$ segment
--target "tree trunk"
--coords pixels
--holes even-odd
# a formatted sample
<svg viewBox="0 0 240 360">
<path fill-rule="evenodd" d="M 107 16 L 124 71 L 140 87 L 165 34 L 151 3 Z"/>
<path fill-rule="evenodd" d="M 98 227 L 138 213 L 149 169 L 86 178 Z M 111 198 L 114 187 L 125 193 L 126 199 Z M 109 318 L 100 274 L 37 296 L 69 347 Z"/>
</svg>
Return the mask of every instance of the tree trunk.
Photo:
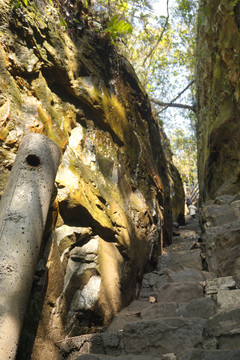
<svg viewBox="0 0 240 360">
<path fill-rule="evenodd" d="M 34 274 L 38 260 L 44 230 L 51 200 L 53 196 L 54 182 L 60 158 L 60 152 L 56 144 L 43 135 L 37 134 L 29 134 L 23 139 L 15 161 L 1 202 L 0 221 L 0 241 L 1 251 L 0 260 L 1 276 L 0 299 L 1 312 L 0 331 L 0 358 L 3 360 L 15 359 L 20 333 L 24 318 L 26 307 L 32 284 Z"/>
</svg>

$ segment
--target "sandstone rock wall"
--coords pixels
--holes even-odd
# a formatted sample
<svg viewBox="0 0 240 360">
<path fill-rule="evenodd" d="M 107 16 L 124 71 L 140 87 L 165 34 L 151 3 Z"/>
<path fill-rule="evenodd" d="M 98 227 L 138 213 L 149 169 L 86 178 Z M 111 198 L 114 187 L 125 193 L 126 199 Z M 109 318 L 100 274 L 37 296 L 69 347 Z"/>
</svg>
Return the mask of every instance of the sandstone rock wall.
<svg viewBox="0 0 240 360">
<path fill-rule="evenodd" d="M 138 283 L 144 271 L 151 268 L 164 245 L 171 243 L 171 221 L 169 173 L 158 127 L 151 112 L 149 101 L 130 64 L 117 54 L 108 37 L 95 31 L 91 18 L 85 16 L 82 28 L 66 27 L 61 24 L 59 13 L 50 2 L 42 0 L 16 8 L 6 0 L 0 0 L 0 158 L 1 162 L 0 181 L 2 192 L 20 142 L 26 132 L 35 132 L 45 134 L 57 143 L 62 153 L 61 163 L 57 176 L 58 195 L 52 215 L 57 223 L 56 234 L 48 239 L 37 270 L 26 322 L 32 327 L 38 323 L 38 317 L 42 314 L 34 349 L 34 356 L 39 360 L 45 358 L 55 359 L 53 342 L 65 337 L 93 331 L 110 321 L 113 315 L 136 296 Z M 21 352 L 26 360 L 29 349 L 22 348 Z M 30 344 L 37 328 L 31 330 Z"/>
<path fill-rule="evenodd" d="M 239 67 L 240 47 L 240 24 L 239 20 L 240 10 L 240 6 L 239 1 L 218 0 L 214 1 L 201 1 L 199 20 L 197 59 L 198 63 L 197 74 L 198 125 L 198 159 L 200 192 L 202 197 L 202 202 L 224 194 L 235 194 L 240 190 L 239 172 L 240 149 L 239 144 L 240 129 L 239 131 L 240 88 L 239 77 L 240 71 Z"/>
</svg>

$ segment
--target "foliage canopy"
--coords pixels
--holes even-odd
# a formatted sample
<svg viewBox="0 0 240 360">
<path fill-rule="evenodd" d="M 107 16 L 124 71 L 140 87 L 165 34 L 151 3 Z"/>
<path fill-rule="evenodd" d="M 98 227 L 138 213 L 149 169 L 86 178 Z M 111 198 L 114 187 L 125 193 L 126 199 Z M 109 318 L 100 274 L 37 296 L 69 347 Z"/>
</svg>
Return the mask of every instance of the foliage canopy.
<svg viewBox="0 0 240 360">
<path fill-rule="evenodd" d="M 125 57 L 129 59 L 142 83 L 149 95 L 159 124 L 163 125 L 170 139 L 175 162 L 184 180 L 197 182 L 195 125 L 196 121 L 194 110 L 195 95 L 194 86 L 195 55 L 197 9 L 197 0 L 159 0 L 166 3 L 166 15 L 157 15 L 156 5 L 158 1 L 139 0 L 135 1 L 131 0 L 126 1 L 120 0 L 95 0 L 91 5 L 103 26 Z M 178 98 L 178 102 L 188 104 L 185 109 L 174 109 L 167 106 L 174 98 Z M 182 93 L 180 97 L 176 96 L 190 84 L 189 88 Z"/>
</svg>

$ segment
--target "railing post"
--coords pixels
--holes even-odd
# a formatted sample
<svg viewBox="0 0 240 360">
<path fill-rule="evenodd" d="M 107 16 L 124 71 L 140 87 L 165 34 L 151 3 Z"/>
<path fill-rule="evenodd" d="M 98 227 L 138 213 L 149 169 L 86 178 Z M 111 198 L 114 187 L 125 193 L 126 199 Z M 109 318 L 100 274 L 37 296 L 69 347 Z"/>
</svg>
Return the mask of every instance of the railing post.
<svg viewBox="0 0 240 360">
<path fill-rule="evenodd" d="M 25 136 L 22 141 L 20 146 L 0 204 L 0 360 L 6 360 L 15 359 L 20 333 L 26 309 L 28 299 L 39 254 L 43 233 L 50 204 L 54 188 L 54 182 L 60 158 L 60 151 L 57 145 L 48 138 L 40 134 L 31 133 Z"/>
</svg>

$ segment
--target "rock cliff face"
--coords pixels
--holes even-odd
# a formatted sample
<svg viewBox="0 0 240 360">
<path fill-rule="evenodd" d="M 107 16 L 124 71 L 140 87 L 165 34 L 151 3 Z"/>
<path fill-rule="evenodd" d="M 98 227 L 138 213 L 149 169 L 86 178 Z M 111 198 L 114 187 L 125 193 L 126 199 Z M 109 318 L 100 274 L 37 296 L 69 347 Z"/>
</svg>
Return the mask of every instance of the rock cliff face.
<svg viewBox="0 0 240 360">
<path fill-rule="evenodd" d="M 41 312 L 41 320 L 34 349 L 35 359 L 54 358 L 53 342 L 65 337 L 93 331 L 99 326 L 109 323 L 113 315 L 136 296 L 138 282 L 144 271 L 156 263 L 156 254 L 161 253 L 162 246 L 171 242 L 171 220 L 169 173 L 158 127 L 152 115 L 149 102 L 130 64 L 116 53 L 108 38 L 95 31 L 88 17 L 81 28 L 64 27 L 59 20 L 59 12 L 49 2 L 41 1 L 16 8 L 6 0 L 0 0 L 0 156 L 1 162 L 0 183 L 3 190 L 20 142 L 25 133 L 34 132 L 46 135 L 57 143 L 63 153 L 57 177 L 58 196 L 52 216 L 57 219 L 57 233 L 48 240 L 37 270 L 26 323 L 33 323 Z M 22 355 L 26 359 L 28 349 L 21 349 Z"/>
<path fill-rule="evenodd" d="M 240 12 L 240 2 L 223 0 L 213 1 L 201 1 L 198 36 L 198 76 L 197 81 L 198 93 L 198 157 L 200 193 L 202 201 L 202 207 L 200 213 L 200 220 L 202 227 L 202 239 L 204 251 L 202 258 L 204 268 L 211 273 L 215 273 L 217 278 L 206 292 L 212 293 L 219 312 L 218 316 L 213 316 L 208 323 L 208 328 L 205 332 L 209 338 L 209 348 L 218 349 L 217 359 L 221 357 L 218 350 L 225 349 L 239 349 L 239 337 L 236 322 L 239 303 L 235 298 L 239 295 L 240 277 L 240 250 L 239 245 L 240 223 L 240 207 L 239 194 L 240 190 L 239 163 L 240 155 L 239 138 L 240 82 L 239 84 L 240 28 L 239 16 Z M 226 292 L 224 281 L 234 280 L 235 284 L 229 284 L 228 289 L 234 292 Z M 231 355 L 224 354 L 223 358 L 231 358 Z M 219 289 L 215 286 L 219 282 Z"/>
<path fill-rule="evenodd" d="M 240 29 L 239 14 L 240 8 L 239 1 L 230 1 L 224 0 L 212 1 L 202 1 L 202 6 L 199 17 L 198 46 L 197 60 L 198 58 L 197 84 L 198 92 L 198 149 L 199 183 L 203 201 L 225 194 L 234 194 L 238 192 L 240 188 L 239 173 L 239 162 L 240 158 L 239 137 L 240 84 L 239 81 Z"/>
</svg>

